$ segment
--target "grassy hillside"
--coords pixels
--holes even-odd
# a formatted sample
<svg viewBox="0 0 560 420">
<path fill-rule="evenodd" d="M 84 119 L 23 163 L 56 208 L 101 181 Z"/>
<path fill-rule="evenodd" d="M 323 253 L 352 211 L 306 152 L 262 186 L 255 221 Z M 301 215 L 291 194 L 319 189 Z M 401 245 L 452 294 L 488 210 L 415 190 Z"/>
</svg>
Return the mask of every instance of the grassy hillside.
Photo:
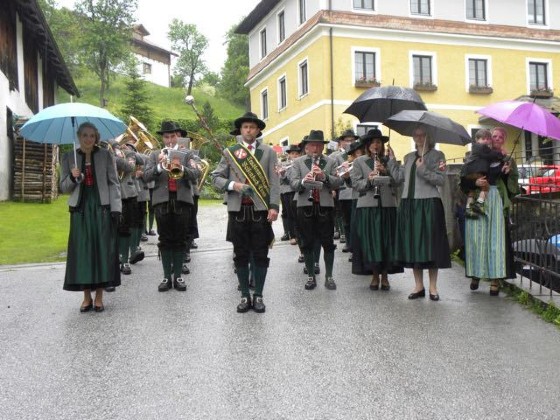
<svg viewBox="0 0 560 420">
<path fill-rule="evenodd" d="M 196 116 L 190 105 L 184 104 L 185 90 L 181 88 L 167 88 L 147 82 L 147 91 L 151 98 L 149 104 L 154 114 L 154 121 L 160 121 L 164 119 L 179 120 L 191 119 L 196 121 Z M 214 110 L 215 115 L 221 119 L 235 119 L 245 112 L 243 108 L 232 104 L 226 100 L 213 96 L 211 88 L 195 88 L 192 94 L 195 98 L 197 109 L 201 112 L 204 103 L 208 101 Z M 83 102 L 99 106 L 99 84 L 95 76 L 84 72 L 83 76 L 74 78 L 81 95 L 80 99 L 75 97 L 76 102 Z M 125 76 L 118 76 L 111 83 L 109 90 L 105 95 L 108 100 L 107 110 L 115 114 L 119 114 L 122 104 L 120 99 L 126 89 Z M 58 102 L 66 102 L 71 100 L 65 91 L 59 90 Z"/>
</svg>

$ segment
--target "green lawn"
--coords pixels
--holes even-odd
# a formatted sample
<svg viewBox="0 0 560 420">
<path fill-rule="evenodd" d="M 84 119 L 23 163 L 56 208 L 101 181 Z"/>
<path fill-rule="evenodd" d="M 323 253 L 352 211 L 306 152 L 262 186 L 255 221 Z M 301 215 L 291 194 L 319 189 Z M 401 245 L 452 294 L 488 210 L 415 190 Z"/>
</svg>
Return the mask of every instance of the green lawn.
<svg viewBox="0 0 560 420">
<path fill-rule="evenodd" d="M 67 204 L 67 196 L 61 196 L 50 204 L 45 204 L 10 202 L 0 202 L 0 245 L 0 265 L 65 261 L 70 217 Z M 200 200 L 199 206 L 214 205 L 216 201 Z"/>
<path fill-rule="evenodd" d="M 167 88 L 147 82 L 147 90 L 151 98 L 149 104 L 154 114 L 154 121 L 160 121 L 164 119 L 179 120 L 189 119 L 193 120 L 197 119 L 192 107 L 183 102 L 186 95 L 185 88 Z M 212 94 L 212 89 L 201 89 L 195 88 L 192 94 L 195 98 L 197 109 L 201 112 L 204 103 L 208 101 L 212 107 L 216 116 L 222 119 L 233 119 L 244 113 L 244 108 L 232 104 L 228 101 L 217 97 Z M 76 102 L 83 102 L 99 106 L 99 82 L 91 74 L 84 72 L 83 76 L 74 78 L 81 95 L 80 99 L 76 98 Z M 107 110 L 118 115 L 122 106 L 121 99 L 126 88 L 124 76 L 119 76 L 111 82 L 109 91 L 105 95 L 108 100 Z M 58 102 L 66 102 L 71 100 L 63 90 L 59 90 Z"/>
</svg>

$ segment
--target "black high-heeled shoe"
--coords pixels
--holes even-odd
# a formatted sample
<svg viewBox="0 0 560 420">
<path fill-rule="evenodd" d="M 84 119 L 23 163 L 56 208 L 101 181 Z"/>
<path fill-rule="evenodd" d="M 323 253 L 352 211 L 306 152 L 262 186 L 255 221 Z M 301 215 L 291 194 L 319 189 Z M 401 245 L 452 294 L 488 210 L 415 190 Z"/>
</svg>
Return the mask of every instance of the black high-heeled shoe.
<svg viewBox="0 0 560 420">
<path fill-rule="evenodd" d="M 409 299 L 411 300 L 420 298 L 421 297 L 425 297 L 426 293 L 425 294 L 425 289 L 422 289 L 422 290 L 418 292 L 414 292 L 409 295 L 408 298 Z"/>
<path fill-rule="evenodd" d="M 80 308 L 80 312 L 83 313 L 88 312 L 93 309 L 93 302 L 90 302 L 89 304 L 85 306 L 81 306 Z"/>
</svg>

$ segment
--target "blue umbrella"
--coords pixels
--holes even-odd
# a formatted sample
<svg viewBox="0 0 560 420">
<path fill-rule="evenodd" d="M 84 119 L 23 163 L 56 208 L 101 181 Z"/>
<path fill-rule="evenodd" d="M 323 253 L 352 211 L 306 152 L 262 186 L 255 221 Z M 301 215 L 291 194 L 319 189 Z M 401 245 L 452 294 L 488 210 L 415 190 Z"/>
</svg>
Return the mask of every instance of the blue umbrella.
<svg viewBox="0 0 560 420">
<path fill-rule="evenodd" d="M 21 127 L 20 132 L 21 136 L 29 140 L 41 143 L 58 144 L 74 144 L 74 154 L 75 152 L 75 144 L 77 137 L 77 129 L 83 122 L 89 122 L 95 125 L 100 134 L 100 140 L 107 140 L 115 138 L 124 132 L 127 127 L 124 123 L 105 109 L 84 103 L 64 103 L 45 108 L 31 118 Z"/>
</svg>

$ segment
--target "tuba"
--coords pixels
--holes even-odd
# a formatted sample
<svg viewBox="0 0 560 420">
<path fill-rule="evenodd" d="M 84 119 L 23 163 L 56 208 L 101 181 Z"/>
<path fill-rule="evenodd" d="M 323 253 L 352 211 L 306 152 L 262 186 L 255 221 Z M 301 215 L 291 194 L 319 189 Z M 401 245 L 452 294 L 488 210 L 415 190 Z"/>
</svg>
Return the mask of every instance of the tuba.
<svg viewBox="0 0 560 420">
<path fill-rule="evenodd" d="M 200 150 L 203 145 L 209 141 L 208 139 L 201 135 L 197 133 L 189 131 L 187 134 L 190 141 L 188 142 L 190 150 L 196 155 L 199 156 Z M 196 186 L 199 191 L 201 190 L 209 173 L 210 165 L 208 161 L 204 159 L 198 159 L 196 162 L 198 168 L 201 172 L 201 175 L 197 182 Z"/>
<path fill-rule="evenodd" d="M 118 143 L 122 145 L 127 144 L 132 144 L 139 153 L 148 155 L 155 149 L 160 147 L 160 143 L 147 129 L 138 119 L 131 115 L 129 120 L 129 124 L 125 133 L 117 138 Z"/>
</svg>

